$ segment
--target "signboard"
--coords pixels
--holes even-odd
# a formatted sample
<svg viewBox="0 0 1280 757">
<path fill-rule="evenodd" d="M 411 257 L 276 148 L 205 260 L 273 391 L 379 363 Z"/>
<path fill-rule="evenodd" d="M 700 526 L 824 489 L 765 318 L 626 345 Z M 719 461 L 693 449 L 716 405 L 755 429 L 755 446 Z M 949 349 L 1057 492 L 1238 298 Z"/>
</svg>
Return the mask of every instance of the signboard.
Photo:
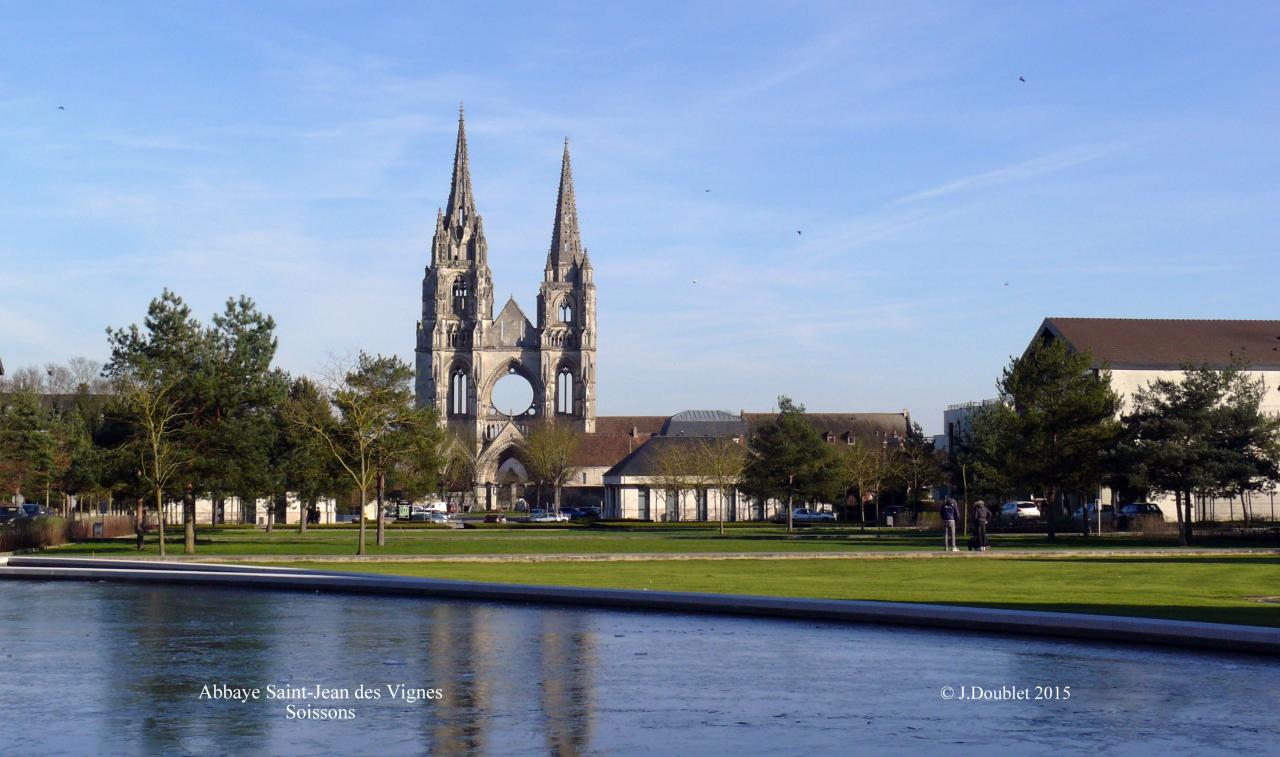
<svg viewBox="0 0 1280 757">
<path fill-rule="evenodd" d="M 411 506 L 407 504 L 400 504 L 397 508 L 397 513 L 396 520 L 409 520 L 411 516 Z"/>
<path fill-rule="evenodd" d="M 108 514 L 108 502 L 100 502 L 98 506 L 98 512 L 100 515 L 104 515 Z"/>
</svg>

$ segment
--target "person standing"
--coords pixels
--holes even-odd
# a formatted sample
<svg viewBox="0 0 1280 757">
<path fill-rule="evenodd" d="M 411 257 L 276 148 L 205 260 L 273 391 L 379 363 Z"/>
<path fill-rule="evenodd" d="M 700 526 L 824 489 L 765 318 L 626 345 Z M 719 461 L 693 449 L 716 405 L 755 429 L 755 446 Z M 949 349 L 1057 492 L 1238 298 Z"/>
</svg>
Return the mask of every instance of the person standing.
<svg viewBox="0 0 1280 757">
<path fill-rule="evenodd" d="M 954 552 L 959 551 L 956 545 L 956 524 L 958 517 L 958 509 L 955 499 L 948 498 L 941 507 L 941 514 L 944 531 L 944 551 Z"/>
<path fill-rule="evenodd" d="M 991 512 L 986 506 L 984 501 L 978 500 L 975 504 L 973 514 L 975 522 L 975 535 L 978 547 L 980 551 L 986 551 L 988 546 L 987 541 L 987 528 L 988 522 L 991 516 Z"/>
</svg>

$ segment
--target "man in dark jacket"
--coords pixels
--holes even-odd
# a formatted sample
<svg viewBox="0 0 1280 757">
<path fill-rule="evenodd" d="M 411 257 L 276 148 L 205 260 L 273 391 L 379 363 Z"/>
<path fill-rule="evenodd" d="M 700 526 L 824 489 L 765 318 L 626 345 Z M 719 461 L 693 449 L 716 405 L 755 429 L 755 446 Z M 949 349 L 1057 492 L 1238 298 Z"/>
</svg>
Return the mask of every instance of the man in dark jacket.
<svg viewBox="0 0 1280 757">
<path fill-rule="evenodd" d="M 954 499 L 947 499 L 941 507 L 941 514 L 944 531 L 944 551 L 949 551 L 953 552 L 958 551 L 956 544 L 956 522 L 958 518 L 958 508 Z"/>
<path fill-rule="evenodd" d="M 975 503 L 975 507 L 973 513 L 975 524 L 975 537 L 980 551 L 986 551 L 988 546 L 986 535 L 987 525 L 992 513 L 985 505 L 984 501 L 980 500 Z"/>
</svg>

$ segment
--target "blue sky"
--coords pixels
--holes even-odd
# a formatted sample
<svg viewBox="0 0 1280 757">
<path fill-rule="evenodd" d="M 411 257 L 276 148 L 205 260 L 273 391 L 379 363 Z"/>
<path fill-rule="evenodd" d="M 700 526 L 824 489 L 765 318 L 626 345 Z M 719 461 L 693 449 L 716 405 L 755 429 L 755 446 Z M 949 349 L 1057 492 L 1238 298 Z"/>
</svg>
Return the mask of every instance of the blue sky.
<svg viewBox="0 0 1280 757">
<path fill-rule="evenodd" d="M 279 321 L 279 364 L 294 372 L 316 372 L 334 355 L 364 349 L 410 358 L 435 212 L 446 200 L 458 103 L 465 99 L 475 193 L 485 224 L 499 304 L 510 293 L 531 313 L 550 237 L 562 138 L 570 136 L 582 232 L 596 269 L 599 309 L 598 413 L 664 414 L 687 408 L 767 410 L 785 392 L 815 410 L 909 411 L 932 431 L 945 404 L 991 396 L 997 373 L 1046 315 L 1153 317 L 1277 318 L 1280 201 L 1280 6 L 1266 3 L 645 3 L 641 4 L 203 3 L 0 3 L 0 355 L 8 367 L 106 353 L 103 329 L 139 321 L 149 300 L 167 285 L 207 318 L 229 295 L 248 294 Z"/>
</svg>

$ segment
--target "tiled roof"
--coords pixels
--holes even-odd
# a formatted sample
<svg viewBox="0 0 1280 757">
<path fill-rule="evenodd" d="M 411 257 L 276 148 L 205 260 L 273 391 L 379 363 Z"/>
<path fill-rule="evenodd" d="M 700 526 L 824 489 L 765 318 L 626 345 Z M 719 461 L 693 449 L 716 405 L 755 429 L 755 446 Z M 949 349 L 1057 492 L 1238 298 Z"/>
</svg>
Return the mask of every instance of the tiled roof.
<svg viewBox="0 0 1280 757">
<path fill-rule="evenodd" d="M 1211 367 L 1226 367 L 1234 356 L 1246 358 L 1255 369 L 1280 369 L 1280 320 L 1226 320 L 1071 318 L 1050 317 L 1045 319 L 1037 333 L 1037 338 L 1063 338 L 1076 350 L 1087 350 L 1093 355 L 1095 368 L 1106 364 L 1113 368 L 1130 369 L 1177 369 L 1188 363 L 1195 365 L 1207 364 Z"/>
<path fill-rule="evenodd" d="M 608 470 L 604 476 L 652 476 L 658 474 L 657 464 L 661 451 L 670 448 L 684 449 L 691 453 L 705 440 L 691 437 L 658 436 L 651 438 Z"/>
<path fill-rule="evenodd" d="M 597 416 L 595 430 L 597 434 L 606 435 L 630 435 L 634 427 L 642 438 L 659 433 L 667 420 L 667 416 Z"/>
<path fill-rule="evenodd" d="M 805 413 L 804 417 L 819 434 L 832 437 L 832 441 L 849 441 L 850 434 L 854 439 L 865 441 L 877 441 L 896 436 L 900 438 L 905 437 L 907 418 L 903 413 Z M 756 428 L 777 418 L 776 413 L 744 413 L 744 418 L 750 431 L 754 432 Z"/>
<path fill-rule="evenodd" d="M 595 434 L 583 434 L 582 442 L 574 459 L 574 465 L 582 467 L 610 467 L 624 458 L 636 448 L 642 445 L 649 437 L 634 438 L 623 435 Z"/>
</svg>

